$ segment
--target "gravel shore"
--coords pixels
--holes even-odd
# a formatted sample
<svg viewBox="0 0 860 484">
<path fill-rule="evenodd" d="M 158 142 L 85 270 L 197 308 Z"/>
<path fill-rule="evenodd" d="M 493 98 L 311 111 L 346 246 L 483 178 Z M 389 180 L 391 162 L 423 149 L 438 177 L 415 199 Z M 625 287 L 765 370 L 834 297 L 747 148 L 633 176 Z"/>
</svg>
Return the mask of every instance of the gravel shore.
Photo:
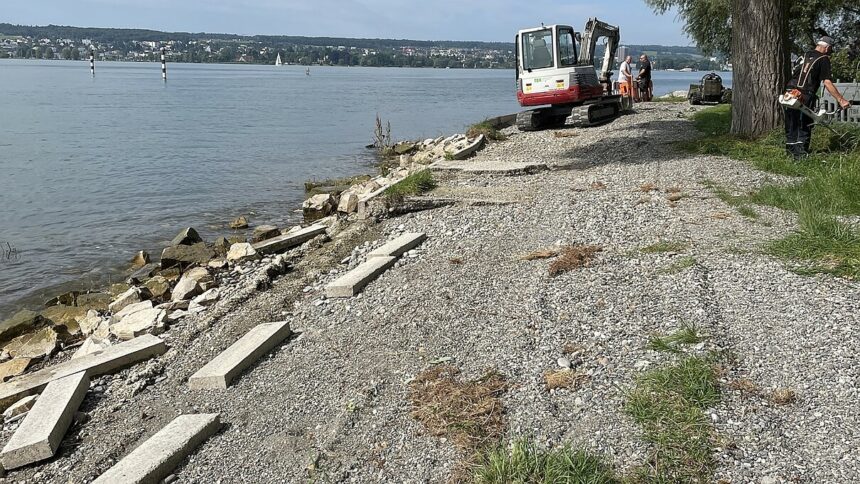
<svg viewBox="0 0 860 484">
<path fill-rule="evenodd" d="M 488 203 L 464 203 L 373 222 L 354 221 L 331 242 L 313 241 L 286 256 L 293 269 L 262 291 L 248 290 L 223 299 L 213 311 L 187 319 L 163 335 L 171 348 L 165 356 L 113 376 L 94 378 L 79 421 L 72 427 L 54 461 L 8 473 L 3 482 L 89 482 L 180 413 L 219 412 L 226 426 L 176 469 L 174 482 L 203 483 L 266 482 L 445 482 L 463 456 L 450 442 L 431 435 L 409 415 L 408 381 L 437 362 L 448 361 L 470 379 L 494 368 L 512 385 L 503 397 L 510 437 L 529 436 L 549 445 L 571 443 L 602 453 L 621 473 L 645 461 L 648 449 L 637 426 L 621 407 L 641 372 L 672 360 L 670 356 L 645 349 L 650 336 L 675 331 L 682 323 L 693 323 L 709 338 L 691 352 L 726 350 L 734 361 L 722 376 L 723 402 L 709 411 L 719 439 L 717 479 L 733 482 L 860 482 L 860 325 L 860 291 L 857 284 L 828 276 L 804 277 L 762 252 L 760 246 L 793 230 L 795 214 L 758 206 L 759 218 L 745 218 L 717 198 L 705 180 L 740 193 L 777 178 L 735 160 L 677 153 L 670 143 L 695 136 L 687 104 L 639 104 L 636 114 L 598 128 L 524 133 L 508 130 L 509 139 L 486 147 L 473 161 L 541 162 L 551 170 L 523 176 L 493 176 L 445 172 L 432 196 Z M 288 320 L 297 334 L 253 366 L 226 391 L 189 391 L 187 378 L 254 325 L 275 320 Z M 326 300 L 323 287 L 363 260 L 364 254 L 402 232 L 425 232 L 429 238 L 353 299 Z M 603 249 L 590 265 L 551 278 L 546 260 L 524 261 L 521 255 L 538 249 L 569 244 L 597 245 Z M 571 346 L 581 348 L 572 364 L 589 379 L 575 390 L 547 390 L 542 377 Z M 797 393 L 797 401 L 785 406 L 727 385 L 745 378 L 765 392 L 784 387 Z M 640 249 L 661 241 L 679 243 L 679 250 L 647 254 Z M 8 424 L 0 436 L 4 442 L 12 435 Z"/>
</svg>

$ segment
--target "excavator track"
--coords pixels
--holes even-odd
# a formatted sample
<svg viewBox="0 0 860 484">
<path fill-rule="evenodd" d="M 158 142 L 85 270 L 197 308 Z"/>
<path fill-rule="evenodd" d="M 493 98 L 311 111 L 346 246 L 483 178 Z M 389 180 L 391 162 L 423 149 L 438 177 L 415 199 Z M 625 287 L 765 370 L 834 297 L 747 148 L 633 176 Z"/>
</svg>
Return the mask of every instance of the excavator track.
<svg viewBox="0 0 860 484">
<path fill-rule="evenodd" d="M 541 118 L 539 110 L 531 110 L 527 111 L 524 111 L 517 114 L 516 121 L 517 128 L 521 131 L 536 131 L 541 129 Z"/>
<path fill-rule="evenodd" d="M 581 128 L 594 126 L 608 122 L 616 118 L 620 115 L 620 106 L 618 102 L 613 102 L 609 103 L 598 103 L 574 107 L 565 121 L 565 125 Z"/>
</svg>

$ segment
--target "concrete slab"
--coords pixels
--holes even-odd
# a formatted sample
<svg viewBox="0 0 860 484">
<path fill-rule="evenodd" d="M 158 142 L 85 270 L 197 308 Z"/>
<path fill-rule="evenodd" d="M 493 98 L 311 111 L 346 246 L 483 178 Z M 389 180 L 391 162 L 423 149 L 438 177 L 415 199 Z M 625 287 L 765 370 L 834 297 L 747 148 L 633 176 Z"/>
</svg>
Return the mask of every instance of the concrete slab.
<svg viewBox="0 0 860 484">
<path fill-rule="evenodd" d="M 84 398 L 89 387 L 89 379 L 85 371 L 82 371 L 50 382 L 46 387 L 0 454 L 0 461 L 5 469 L 9 470 L 21 467 L 53 457 Z"/>
<path fill-rule="evenodd" d="M 443 162 L 434 163 L 431 167 L 434 171 L 460 171 L 471 174 L 485 174 L 490 175 L 513 176 L 531 174 L 537 173 L 549 170 L 549 166 L 543 163 L 528 163 L 497 161 L 476 161 L 472 162 L 466 161 L 463 162 L 446 160 Z"/>
<path fill-rule="evenodd" d="M 396 262 L 397 257 L 372 257 L 345 275 L 330 284 L 326 288 L 326 295 L 330 298 L 343 298 L 355 296 L 370 282 L 376 278 Z"/>
<path fill-rule="evenodd" d="M 152 335 L 145 335 L 134 339 L 88 355 L 61 363 L 14 379 L 0 385 L 0 409 L 4 409 L 21 398 L 40 392 L 51 381 L 83 371 L 90 377 L 112 372 L 166 352 L 166 344 L 159 338 Z"/>
<path fill-rule="evenodd" d="M 319 235 L 325 233 L 327 227 L 321 224 L 317 224 L 302 229 L 292 233 L 275 237 L 252 245 L 255 251 L 265 254 L 272 254 L 284 251 L 288 249 L 299 245 Z"/>
<path fill-rule="evenodd" d="M 425 233 L 405 233 L 400 236 L 392 240 L 369 253 L 367 257 L 399 257 L 405 253 L 421 244 L 427 237 Z"/>
<path fill-rule="evenodd" d="M 241 338 L 189 378 L 188 384 L 192 390 L 211 389 L 226 389 L 235 377 L 292 334 L 288 321 L 261 324 L 252 329 Z"/>
<path fill-rule="evenodd" d="M 221 425 L 219 414 L 197 414 L 179 416 L 134 450 L 103 474 L 94 480 L 92 484 L 157 484 L 171 473 L 176 466 L 201 444 L 219 430 Z"/>
</svg>

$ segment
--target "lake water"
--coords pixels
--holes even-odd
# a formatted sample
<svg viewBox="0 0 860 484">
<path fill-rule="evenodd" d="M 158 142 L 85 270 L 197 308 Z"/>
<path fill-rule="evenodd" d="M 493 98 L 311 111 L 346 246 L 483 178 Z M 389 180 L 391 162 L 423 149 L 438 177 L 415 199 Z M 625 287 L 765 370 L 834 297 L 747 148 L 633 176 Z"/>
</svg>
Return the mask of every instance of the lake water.
<svg viewBox="0 0 860 484">
<path fill-rule="evenodd" d="M 371 142 L 375 115 L 390 121 L 395 139 L 418 139 L 456 132 L 483 118 L 517 112 L 512 71 L 315 67 L 307 77 L 304 67 L 170 64 L 168 83 L 162 83 L 158 63 L 96 63 L 96 78 L 91 78 L 87 62 L 0 60 L 0 311 L 0 319 L 20 306 L 31 306 L 67 285 L 92 287 L 123 278 L 119 269 L 139 249 L 148 249 L 154 256 L 183 226 L 194 226 L 207 239 L 226 233 L 226 224 L 237 215 L 250 214 L 252 224 L 271 223 L 282 226 L 299 222 L 304 181 L 373 171 L 374 155 L 363 147 Z M 703 73 L 654 72 L 656 95 L 685 88 Z M 17 251 L 6 258 L 7 246 Z"/>
</svg>

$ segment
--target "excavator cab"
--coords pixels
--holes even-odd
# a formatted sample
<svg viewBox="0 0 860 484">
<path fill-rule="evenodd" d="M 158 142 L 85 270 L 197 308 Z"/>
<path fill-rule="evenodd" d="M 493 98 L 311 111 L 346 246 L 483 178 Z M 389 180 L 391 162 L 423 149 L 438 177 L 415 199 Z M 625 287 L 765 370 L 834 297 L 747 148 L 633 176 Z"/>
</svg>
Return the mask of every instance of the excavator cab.
<svg viewBox="0 0 860 484">
<path fill-rule="evenodd" d="M 517 125 L 522 130 L 535 130 L 544 127 L 563 125 L 588 126 L 608 121 L 618 116 L 621 110 L 620 96 L 614 95 L 611 90 L 611 79 L 612 73 L 609 69 L 620 39 L 619 29 L 593 18 L 588 22 L 582 35 L 567 25 L 552 25 L 522 30 L 515 36 L 517 67 L 516 72 L 518 101 L 523 107 L 548 106 L 519 113 Z M 598 38 L 607 38 L 604 58 L 599 75 L 593 64 L 595 48 Z"/>
</svg>

